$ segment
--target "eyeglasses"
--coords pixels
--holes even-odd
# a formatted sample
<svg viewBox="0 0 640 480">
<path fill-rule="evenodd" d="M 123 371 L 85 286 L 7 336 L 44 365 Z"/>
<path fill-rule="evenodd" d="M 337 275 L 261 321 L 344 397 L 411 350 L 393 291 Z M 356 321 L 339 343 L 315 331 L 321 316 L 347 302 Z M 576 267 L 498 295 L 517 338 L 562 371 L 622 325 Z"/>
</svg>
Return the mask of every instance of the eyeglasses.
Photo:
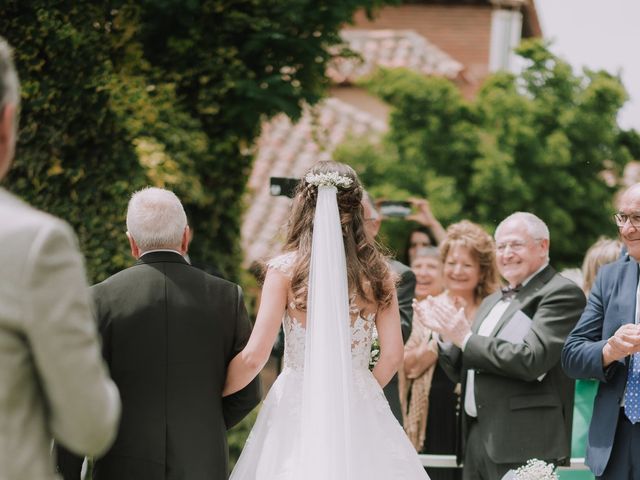
<svg viewBox="0 0 640 480">
<path fill-rule="evenodd" d="M 640 212 L 630 213 L 632 214 L 627 214 L 619 212 L 613 215 L 616 224 L 618 228 L 621 228 L 629 221 L 634 228 L 640 228 Z"/>
<path fill-rule="evenodd" d="M 508 247 L 512 252 L 519 252 L 523 251 L 527 244 L 531 242 L 528 241 L 514 241 L 501 243 L 496 244 L 496 251 L 501 254 L 505 253 Z M 541 239 L 534 239 L 534 241 L 538 241 Z"/>
</svg>

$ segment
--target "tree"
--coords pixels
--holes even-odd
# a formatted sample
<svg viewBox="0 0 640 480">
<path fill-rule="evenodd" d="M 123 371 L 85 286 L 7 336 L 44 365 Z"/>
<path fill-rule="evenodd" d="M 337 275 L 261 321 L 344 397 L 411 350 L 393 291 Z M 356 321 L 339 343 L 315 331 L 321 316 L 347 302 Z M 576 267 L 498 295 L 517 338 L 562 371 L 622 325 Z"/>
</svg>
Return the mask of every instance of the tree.
<svg viewBox="0 0 640 480">
<path fill-rule="evenodd" d="M 339 40 L 339 30 L 358 8 L 372 9 L 389 0 L 65 0 L 53 4 L 46 0 L 5 0 L 0 11 L 0 31 L 14 47 L 23 89 L 20 135 L 16 162 L 7 186 L 31 203 L 69 221 L 77 231 L 92 281 L 98 281 L 130 264 L 124 232 L 125 207 L 132 191 L 148 184 L 174 189 L 183 201 L 197 232 L 191 255 L 203 263 L 214 263 L 231 278 L 237 278 L 239 259 L 239 230 L 243 192 L 252 162 L 252 145 L 263 119 L 283 111 L 295 119 L 305 103 L 313 103 L 321 97 L 328 82 L 324 70 Z"/>
<path fill-rule="evenodd" d="M 499 221 L 514 211 L 530 211 L 541 217 L 551 229 L 551 257 L 559 266 L 579 264 L 589 245 L 601 234 L 614 235 L 612 197 L 618 187 L 608 179 L 619 178 L 623 167 L 637 152 L 637 133 L 621 131 L 616 120 L 617 113 L 628 97 L 619 79 L 603 71 L 575 74 L 566 63 L 552 54 L 544 43 L 535 40 L 523 42 L 518 52 L 528 63 L 520 75 L 501 72 L 489 77 L 474 101 L 466 102 L 453 85 L 445 79 L 424 77 L 405 70 L 381 70 L 363 84 L 393 106 L 389 134 L 377 145 L 357 145 L 352 140 L 338 151 L 338 158 L 354 163 L 373 193 L 400 198 L 411 195 L 428 198 L 436 215 L 447 224 L 467 217 L 493 231 Z M 395 223 L 390 226 L 391 241 L 397 243 L 408 227 Z"/>
</svg>

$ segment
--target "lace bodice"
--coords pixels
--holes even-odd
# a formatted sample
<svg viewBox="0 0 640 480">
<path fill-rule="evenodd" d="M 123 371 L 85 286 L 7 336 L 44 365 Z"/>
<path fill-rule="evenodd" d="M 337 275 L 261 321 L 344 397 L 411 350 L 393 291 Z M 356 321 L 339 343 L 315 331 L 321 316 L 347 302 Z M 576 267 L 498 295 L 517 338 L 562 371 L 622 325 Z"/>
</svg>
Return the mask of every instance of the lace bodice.
<svg viewBox="0 0 640 480">
<path fill-rule="evenodd" d="M 351 332 L 351 348 L 353 368 L 368 368 L 375 324 L 375 313 L 364 315 L 355 303 L 355 296 L 352 295 L 350 304 Z M 305 328 L 302 322 L 289 312 L 296 312 L 294 304 L 289 303 L 283 318 L 283 327 L 285 335 L 284 366 L 295 370 L 302 370 L 304 366 L 305 348 Z M 276 269 L 289 276 L 295 260 L 295 253 L 291 252 L 275 258 L 268 262 L 268 267 Z"/>
</svg>

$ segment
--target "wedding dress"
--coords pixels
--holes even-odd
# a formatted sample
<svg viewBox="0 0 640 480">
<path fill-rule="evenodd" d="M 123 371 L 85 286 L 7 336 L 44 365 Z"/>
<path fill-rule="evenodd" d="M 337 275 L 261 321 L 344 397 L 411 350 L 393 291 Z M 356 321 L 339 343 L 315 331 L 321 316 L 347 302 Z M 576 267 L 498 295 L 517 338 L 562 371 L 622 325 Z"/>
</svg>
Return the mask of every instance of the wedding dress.
<svg viewBox="0 0 640 480">
<path fill-rule="evenodd" d="M 285 335 L 284 366 L 263 403 L 260 412 L 229 480 L 424 480 L 429 478 L 403 429 L 394 416 L 380 386 L 369 369 L 370 354 L 376 314 L 365 314 L 357 307 L 354 295 L 349 300 L 346 284 L 346 271 L 343 266 L 335 272 L 340 279 L 335 280 L 323 273 L 320 277 L 310 274 L 309 297 L 306 317 L 290 303 L 284 314 L 283 325 Z M 311 269 L 332 268 L 345 262 L 339 220 L 334 238 L 335 252 L 324 248 L 312 255 Z M 268 267 L 289 275 L 297 254 L 293 251 L 269 261 Z M 317 206 L 313 245 L 326 244 L 315 237 L 320 227 Z M 329 202 L 335 202 L 335 194 L 327 195 Z M 325 296 L 315 297 L 314 291 Z"/>
</svg>

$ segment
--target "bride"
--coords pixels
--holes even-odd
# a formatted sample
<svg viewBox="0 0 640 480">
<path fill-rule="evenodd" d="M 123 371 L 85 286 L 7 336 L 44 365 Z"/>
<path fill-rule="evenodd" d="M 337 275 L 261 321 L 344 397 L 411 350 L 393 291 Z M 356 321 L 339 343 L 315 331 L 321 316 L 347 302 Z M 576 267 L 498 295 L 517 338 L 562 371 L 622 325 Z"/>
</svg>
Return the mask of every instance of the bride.
<svg viewBox="0 0 640 480">
<path fill-rule="evenodd" d="M 402 362 L 403 348 L 394 279 L 385 259 L 365 232 L 361 203 L 363 191 L 356 174 L 348 165 L 332 162 L 319 162 L 303 177 L 294 200 L 284 254 L 269 261 L 261 303 L 254 328 L 247 345 L 230 363 L 223 395 L 230 395 L 247 385 L 259 372 L 266 362 L 282 320 L 285 332 L 284 368 L 265 399 L 256 422 L 230 478 L 236 480 L 397 480 L 429 479 L 416 453 L 390 409 L 382 390 Z M 380 357 L 372 372 L 368 369 L 374 325 L 379 335 Z"/>
</svg>

